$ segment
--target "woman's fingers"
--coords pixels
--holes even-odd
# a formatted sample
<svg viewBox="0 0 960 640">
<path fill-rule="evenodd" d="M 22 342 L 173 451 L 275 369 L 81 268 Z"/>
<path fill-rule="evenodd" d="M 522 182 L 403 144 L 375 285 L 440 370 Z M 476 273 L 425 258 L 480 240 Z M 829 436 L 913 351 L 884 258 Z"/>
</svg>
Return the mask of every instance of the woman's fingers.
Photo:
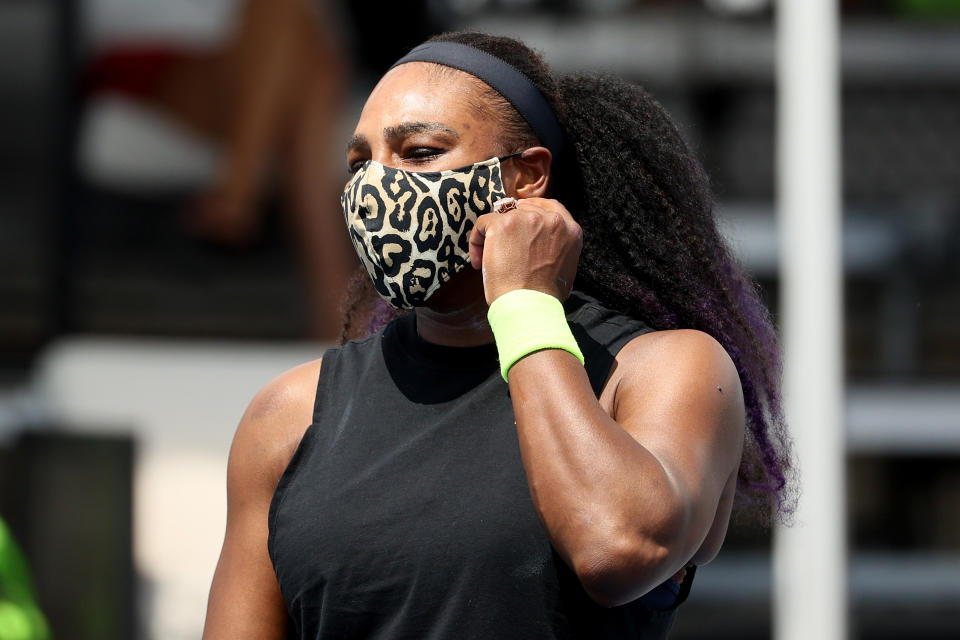
<svg viewBox="0 0 960 640">
<path fill-rule="evenodd" d="M 579 224 L 575 221 L 569 211 L 558 201 L 553 199 L 537 198 L 530 198 L 519 201 L 518 206 L 522 205 L 529 210 L 538 209 L 542 212 L 550 212 L 559 215 L 573 236 L 579 237 L 582 246 L 582 229 Z"/>
<path fill-rule="evenodd" d="M 483 249 L 486 237 L 488 227 L 495 219 L 500 214 L 485 214 L 478 217 L 470 234 L 469 239 L 469 259 L 471 264 L 474 269 L 480 270 L 482 266 Z"/>
<path fill-rule="evenodd" d="M 562 300 L 569 294 L 582 246 L 582 230 L 563 205 L 552 199 L 530 198 L 519 201 L 516 209 L 501 213 L 486 214 L 478 218 L 469 238 L 470 263 L 475 269 L 482 269 L 484 286 L 488 303 L 511 289 L 530 288 L 550 293 Z"/>
</svg>

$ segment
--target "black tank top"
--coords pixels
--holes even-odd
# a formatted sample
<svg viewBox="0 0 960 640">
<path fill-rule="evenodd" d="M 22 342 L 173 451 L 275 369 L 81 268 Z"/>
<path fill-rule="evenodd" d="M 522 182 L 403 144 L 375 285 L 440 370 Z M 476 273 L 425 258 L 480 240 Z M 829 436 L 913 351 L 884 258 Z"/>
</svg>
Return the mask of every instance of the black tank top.
<svg viewBox="0 0 960 640">
<path fill-rule="evenodd" d="M 532 503 L 522 463 L 508 388 L 499 374 L 495 344 L 456 349 L 426 342 L 417 335 L 414 315 L 409 313 L 368 338 L 325 352 L 312 422 L 275 490 L 269 514 L 269 551 L 296 637 L 311 639 L 377 638 L 450 639 L 665 638 L 674 620 L 676 607 L 686 596 L 694 572 L 689 570 L 682 586 L 670 580 L 635 602 L 609 609 L 598 606 L 586 595 L 575 575 L 554 551 Z M 565 304 L 568 320 L 582 350 L 593 389 L 599 395 L 618 350 L 632 338 L 652 330 L 647 325 L 603 308 L 596 300 L 575 292 Z"/>
</svg>

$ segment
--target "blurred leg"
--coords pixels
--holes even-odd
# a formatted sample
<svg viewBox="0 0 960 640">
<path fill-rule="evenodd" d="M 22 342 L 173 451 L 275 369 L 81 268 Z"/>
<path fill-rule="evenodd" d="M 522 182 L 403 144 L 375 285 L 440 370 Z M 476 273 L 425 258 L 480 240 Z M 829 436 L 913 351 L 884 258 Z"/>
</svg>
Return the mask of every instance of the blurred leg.
<svg viewBox="0 0 960 640">
<path fill-rule="evenodd" d="M 177 61 L 164 71 L 150 95 L 146 97 L 151 104 L 166 113 L 171 115 L 183 124 L 201 135 L 210 138 L 222 144 L 227 134 L 224 115 L 230 102 L 227 79 L 224 72 L 228 65 L 228 57 L 223 49 L 184 51 Z"/>
<path fill-rule="evenodd" d="M 196 129 L 222 141 L 226 156 L 219 178 L 192 213 L 191 225 L 197 233 L 236 245 L 252 240 L 259 227 L 260 213 L 256 206 L 265 170 L 276 151 L 282 151 L 292 231 L 300 257 L 310 313 L 310 335 L 317 339 L 332 340 L 339 336 L 341 321 L 339 305 L 356 260 L 340 214 L 339 198 L 345 179 L 338 127 L 346 97 L 350 68 L 332 21 L 311 0 L 247 0 L 230 46 L 221 52 L 193 53 L 167 72 L 155 101 Z"/>
<path fill-rule="evenodd" d="M 186 57 L 167 72 L 157 92 L 156 102 L 193 127 L 220 140 L 223 147 L 223 162 L 213 185 L 193 206 L 186 221 L 194 232 L 225 243 L 243 245 L 256 239 L 261 225 L 261 212 L 258 205 L 266 174 L 283 132 L 296 112 L 296 102 L 301 99 L 305 58 L 313 53 L 303 34 L 305 26 L 317 22 L 317 13 L 309 0 L 246 0 L 241 8 L 235 28 L 225 48 L 218 52 L 196 53 Z"/>
<path fill-rule="evenodd" d="M 350 70 L 345 54 L 337 44 L 328 20 L 315 21 L 307 37 L 312 47 L 303 81 L 303 91 L 286 149 L 287 182 L 294 234 L 301 258 L 311 315 L 311 336 L 317 339 L 334 340 L 339 336 L 342 324 L 340 303 L 357 260 L 348 238 L 339 203 L 346 177 L 342 150 L 345 143 L 339 130 L 342 121 Z"/>
</svg>

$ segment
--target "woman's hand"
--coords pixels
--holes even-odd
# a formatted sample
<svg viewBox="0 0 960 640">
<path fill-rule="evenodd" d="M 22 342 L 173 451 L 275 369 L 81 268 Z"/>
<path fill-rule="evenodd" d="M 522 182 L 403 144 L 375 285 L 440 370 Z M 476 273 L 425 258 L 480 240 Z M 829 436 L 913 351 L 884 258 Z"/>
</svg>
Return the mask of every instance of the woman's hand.
<svg viewBox="0 0 960 640">
<path fill-rule="evenodd" d="M 562 204 L 552 199 L 528 198 L 518 200 L 517 208 L 503 213 L 492 213 L 479 216 L 470 236 L 470 260 L 473 267 L 482 271 L 486 302 L 490 304 L 501 295 L 515 289 L 535 289 L 554 296 L 563 301 L 570 295 L 583 242 L 582 230 Z"/>
</svg>

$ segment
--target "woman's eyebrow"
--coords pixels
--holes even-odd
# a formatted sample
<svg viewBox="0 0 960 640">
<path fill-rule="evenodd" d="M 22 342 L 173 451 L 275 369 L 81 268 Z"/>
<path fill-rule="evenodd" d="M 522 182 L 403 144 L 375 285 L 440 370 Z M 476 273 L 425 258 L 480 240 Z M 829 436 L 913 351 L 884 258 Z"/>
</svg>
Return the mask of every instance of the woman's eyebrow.
<svg viewBox="0 0 960 640">
<path fill-rule="evenodd" d="M 413 134 L 424 133 L 443 133 L 459 139 L 459 133 L 443 123 L 415 121 L 402 123 L 396 126 L 386 127 L 383 131 L 384 137 L 391 143 Z M 347 142 L 347 152 L 357 149 L 369 148 L 369 142 L 363 134 L 355 134 Z"/>
<path fill-rule="evenodd" d="M 365 135 L 354 133 L 347 142 L 347 152 L 353 151 L 355 149 L 359 149 L 370 146 Z"/>
<path fill-rule="evenodd" d="M 355 149 L 365 148 L 369 146 L 367 139 L 363 135 L 359 134 L 354 134 L 348 141 L 346 147 L 347 153 Z"/>
<path fill-rule="evenodd" d="M 433 122 L 425 122 L 416 121 L 412 122 L 405 122 L 395 126 L 385 128 L 383 132 L 385 139 L 392 142 L 413 134 L 426 133 L 444 133 L 459 139 L 459 133 L 448 126 L 441 123 Z"/>
</svg>

